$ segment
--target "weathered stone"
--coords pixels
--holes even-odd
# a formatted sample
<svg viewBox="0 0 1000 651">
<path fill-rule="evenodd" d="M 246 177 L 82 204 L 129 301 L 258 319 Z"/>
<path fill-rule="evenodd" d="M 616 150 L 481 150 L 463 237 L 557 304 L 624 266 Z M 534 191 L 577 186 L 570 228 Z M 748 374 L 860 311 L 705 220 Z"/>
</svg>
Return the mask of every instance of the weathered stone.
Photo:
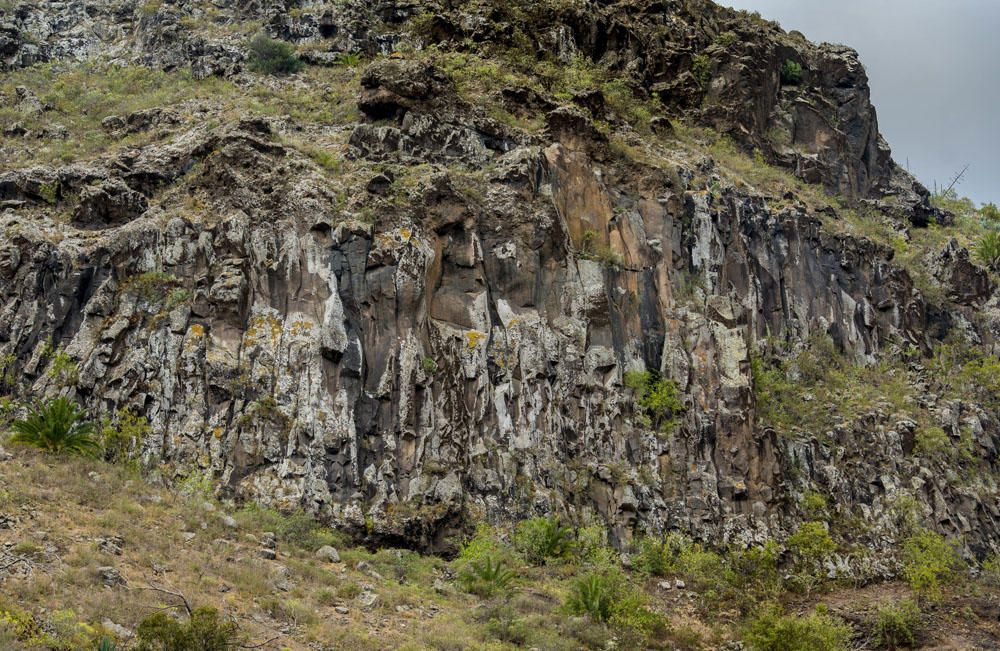
<svg viewBox="0 0 1000 651">
<path fill-rule="evenodd" d="M 119 570 L 110 566 L 102 566 L 97 568 L 96 569 L 97 575 L 103 584 L 108 587 L 114 587 L 120 585 L 125 585 L 127 582 Z"/>
<path fill-rule="evenodd" d="M 337 550 L 331 546 L 325 545 L 318 549 L 316 553 L 316 557 L 321 560 L 333 563 L 340 563 L 340 556 Z"/>
</svg>

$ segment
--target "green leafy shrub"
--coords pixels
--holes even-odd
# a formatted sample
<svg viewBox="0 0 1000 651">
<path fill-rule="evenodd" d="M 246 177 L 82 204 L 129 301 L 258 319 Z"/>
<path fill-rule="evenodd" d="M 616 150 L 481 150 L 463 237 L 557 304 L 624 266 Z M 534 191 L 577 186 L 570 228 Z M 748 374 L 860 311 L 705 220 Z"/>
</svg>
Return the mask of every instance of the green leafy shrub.
<svg viewBox="0 0 1000 651">
<path fill-rule="evenodd" d="M 989 230 L 975 243 L 974 252 L 979 261 L 993 271 L 1000 271 L 1000 231 L 994 230 Z"/>
<path fill-rule="evenodd" d="M 659 538 L 646 537 L 637 541 L 637 551 L 634 561 L 638 570 L 648 575 L 662 577 L 677 572 L 677 560 L 683 552 L 691 547 L 691 542 L 681 534 L 671 532 Z"/>
<path fill-rule="evenodd" d="M 914 534 L 905 542 L 903 550 L 903 573 L 912 588 L 920 595 L 931 600 L 939 600 L 942 586 L 952 582 L 964 567 L 964 562 L 959 553 L 955 543 L 932 531 L 923 530 Z"/>
<path fill-rule="evenodd" d="M 587 616 L 595 622 L 607 623 L 616 631 L 623 648 L 646 648 L 649 641 L 661 640 L 667 632 L 667 626 L 663 617 L 647 608 L 643 593 L 631 586 L 623 572 L 618 568 L 609 568 L 603 571 L 592 572 L 576 579 L 571 585 L 565 606 L 571 614 Z"/>
<path fill-rule="evenodd" d="M 780 72 L 780 76 L 782 84 L 787 85 L 797 85 L 802 81 L 803 71 L 801 64 L 789 59 L 782 66 Z"/>
<path fill-rule="evenodd" d="M 802 505 L 803 510 L 810 518 L 819 519 L 827 517 L 827 512 L 828 506 L 826 497 L 821 493 L 814 491 L 806 491 L 803 496 Z"/>
<path fill-rule="evenodd" d="M 777 597 L 782 592 L 782 580 L 778 569 L 779 547 L 775 541 L 769 540 L 764 545 L 742 550 L 732 550 L 727 558 L 728 563 L 725 578 L 736 605 L 744 612 L 748 612 L 761 603 Z"/>
<path fill-rule="evenodd" d="M 13 353 L 0 356 L 0 395 L 12 393 L 17 384 L 16 357 Z"/>
<path fill-rule="evenodd" d="M 279 75 L 295 73 L 302 69 L 303 65 L 295 53 L 294 47 L 287 43 L 269 38 L 264 34 L 259 34 L 252 38 L 249 44 L 249 58 L 251 70 L 266 74 Z"/>
<path fill-rule="evenodd" d="M 430 357 L 423 357 L 421 362 L 421 366 L 425 373 L 432 375 L 438 371 L 438 365 L 434 359 Z"/>
<path fill-rule="evenodd" d="M 658 373 L 650 372 L 631 371 L 624 374 L 624 385 L 633 391 L 642 410 L 642 415 L 650 425 L 664 432 L 670 431 L 675 425 L 677 417 L 684 412 L 685 408 L 680 395 L 680 391 L 675 381 L 661 377 Z"/>
<path fill-rule="evenodd" d="M 602 524 L 594 524 L 589 526 L 579 528 L 576 533 L 576 552 L 579 558 L 595 566 L 609 566 L 619 562 L 617 552 L 609 546 L 608 541 L 607 528 Z"/>
<path fill-rule="evenodd" d="M 100 445 L 94 437 L 95 428 L 93 423 L 84 420 L 82 412 L 76 404 L 65 397 L 60 397 L 44 403 L 37 407 L 23 420 L 16 420 L 10 425 L 15 434 L 10 438 L 11 442 L 37 447 L 48 452 L 72 454 L 86 456 L 96 456 L 100 450 Z"/>
<path fill-rule="evenodd" d="M 103 418 L 100 434 L 100 439 L 106 461 L 117 463 L 127 463 L 132 461 L 137 457 L 143 443 L 151 432 L 150 424 L 144 416 L 134 414 L 131 410 L 122 408 L 116 414 L 114 420 Z"/>
<path fill-rule="evenodd" d="M 825 560 L 835 551 L 837 547 L 831 536 L 825 523 L 818 521 L 803 522 L 788 540 L 788 546 L 799 559 L 807 563 L 815 565 Z"/>
<path fill-rule="evenodd" d="M 240 645 L 243 641 L 235 624 L 224 620 L 214 608 L 203 607 L 194 610 L 186 621 L 181 622 L 162 612 L 157 612 L 143 619 L 137 630 L 137 651 L 227 651 Z"/>
<path fill-rule="evenodd" d="M 500 541 L 494 528 L 486 523 L 480 523 L 476 528 L 474 535 L 461 545 L 456 561 L 477 561 L 489 557 L 495 557 L 509 559 L 509 549 Z"/>
<path fill-rule="evenodd" d="M 787 545 L 793 556 L 795 564 L 795 584 L 808 593 L 824 579 L 825 574 L 823 564 L 838 547 L 831 537 L 826 523 L 819 521 L 803 522 L 787 540 Z"/>
<path fill-rule="evenodd" d="M 772 604 L 764 607 L 758 615 L 750 620 L 744 629 L 743 640 L 752 651 L 839 651 L 847 649 L 851 634 L 851 628 L 839 619 L 829 614 L 824 607 L 817 607 L 816 611 L 806 616 L 783 615 L 779 606 Z"/>
<path fill-rule="evenodd" d="M 896 604 L 887 604 L 880 607 L 876 614 L 872 632 L 874 636 L 876 646 L 892 650 L 909 647 L 915 643 L 921 623 L 921 612 L 919 607 L 913 600 L 905 599 Z"/>
<path fill-rule="evenodd" d="M 515 546 L 531 564 L 541 565 L 551 560 L 565 559 L 571 556 L 574 550 L 574 544 L 571 528 L 561 526 L 558 516 L 533 518 L 523 521 L 518 525 L 515 537 Z"/>
<path fill-rule="evenodd" d="M 1000 554 L 994 553 L 983 562 L 982 569 L 987 578 L 996 583 L 1000 583 Z"/>
<path fill-rule="evenodd" d="M 53 350 L 49 358 L 49 365 L 46 373 L 61 386 L 66 387 L 76 385 L 79 376 L 77 363 L 72 357 L 61 348 Z"/>
<path fill-rule="evenodd" d="M 717 45 L 724 48 L 728 48 L 735 44 L 738 40 L 738 36 L 735 32 L 727 31 L 722 33 L 716 38 L 715 43 Z"/>
<path fill-rule="evenodd" d="M 993 203 L 984 204 L 979 210 L 979 213 L 982 219 L 986 220 L 995 224 L 1000 222 L 1000 209 Z"/>
<path fill-rule="evenodd" d="M 974 392 L 995 405 L 1000 405 L 1000 360 L 993 357 L 979 356 L 967 362 L 963 365 L 958 378 L 970 391 Z"/>
<path fill-rule="evenodd" d="M 699 54 L 692 57 L 691 72 L 694 77 L 702 88 L 706 88 L 711 80 L 712 75 L 713 61 L 708 55 Z"/>
<path fill-rule="evenodd" d="M 476 560 L 470 560 L 459 575 L 459 580 L 467 592 L 484 597 L 490 597 L 500 592 L 505 591 L 516 578 L 516 574 L 505 566 L 505 561 L 489 556 Z"/>
</svg>

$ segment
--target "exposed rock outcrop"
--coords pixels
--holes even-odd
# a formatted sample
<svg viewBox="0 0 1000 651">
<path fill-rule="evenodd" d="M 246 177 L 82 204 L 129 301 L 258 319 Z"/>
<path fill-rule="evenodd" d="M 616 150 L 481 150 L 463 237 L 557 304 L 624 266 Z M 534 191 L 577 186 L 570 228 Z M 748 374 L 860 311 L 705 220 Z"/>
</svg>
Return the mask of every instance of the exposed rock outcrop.
<svg viewBox="0 0 1000 651">
<path fill-rule="evenodd" d="M 495 120 L 457 96 L 450 76 L 429 62 L 402 58 L 377 59 L 360 77 L 359 120 L 322 132 L 343 137 L 348 168 L 331 176 L 292 142 L 302 136 L 290 119 L 216 114 L 220 125 L 165 109 L 105 120 L 111 134 L 163 131 L 163 137 L 111 150 L 85 163 L 19 169 L 0 175 L 0 358 L 13 360 L 22 394 L 72 393 L 95 411 L 131 407 L 153 425 L 142 456 L 168 475 L 206 469 L 234 495 L 285 508 L 302 507 L 355 532 L 437 549 L 475 518 L 509 520 L 550 510 L 606 522 L 616 543 L 642 532 L 679 529 L 708 540 L 746 542 L 785 534 L 802 517 L 793 500 L 812 485 L 826 489 L 841 513 L 854 513 L 866 526 L 851 533 L 878 551 L 899 533 L 890 505 L 901 493 L 918 496 L 934 526 L 963 536 L 979 552 L 1000 545 L 994 474 L 963 484 L 914 459 L 912 426 L 876 409 L 830 431 L 787 437 L 757 423 L 751 357 L 769 338 L 798 346 L 814 335 L 828 335 L 849 358 L 865 364 L 904 345 L 926 353 L 958 323 L 991 342 L 965 312 L 943 317 L 884 246 L 824 228 L 824 218 L 791 195 L 773 197 L 730 182 L 710 158 L 692 158 L 653 140 L 656 164 L 615 152 L 595 122 L 607 119 L 600 96 L 582 95 L 563 106 L 535 91 L 508 88 L 505 96 L 544 115 L 546 128 L 532 134 Z M 895 166 L 878 132 L 864 71 L 851 49 L 813 45 L 774 26 L 701 1 L 660 3 L 637 1 L 579 4 L 547 16 L 539 38 L 561 57 L 587 56 L 634 78 L 637 91 L 655 94 L 677 115 L 712 125 L 806 180 L 875 204 L 892 192 L 899 218 L 920 223 L 927 193 Z M 186 3 L 163 2 L 148 16 L 140 6 L 70 3 L 59 19 L 46 8 L 22 3 L 3 21 L 0 48 L 7 68 L 97 54 L 163 67 L 188 66 L 196 74 L 238 75 L 244 56 L 240 39 L 186 34 L 177 28 L 178 16 L 195 15 Z M 409 32 L 379 30 L 420 13 L 421 3 L 311 3 L 291 17 L 284 2 L 220 8 L 226 18 L 261 17 L 275 36 L 373 55 Z M 485 42 L 511 37 L 527 16 L 465 2 L 453 10 L 425 2 L 430 17 L 408 39 Z M 687 407 L 673 431 L 654 431 L 641 416 L 623 373 L 649 369 L 676 381 Z M 994 418 L 978 405 L 938 402 L 935 414 L 952 436 L 970 427 L 974 461 L 993 473 L 1000 436 Z M 965 307 L 985 304 L 994 288 L 962 249 L 943 251 L 936 276 Z M 46 371 L 53 346 L 75 359 L 79 377 L 67 384 Z M 790 59 L 805 70 L 798 84 L 783 83 L 780 69 Z M 709 59 L 710 84 L 691 69 L 696 56 Z"/>
</svg>

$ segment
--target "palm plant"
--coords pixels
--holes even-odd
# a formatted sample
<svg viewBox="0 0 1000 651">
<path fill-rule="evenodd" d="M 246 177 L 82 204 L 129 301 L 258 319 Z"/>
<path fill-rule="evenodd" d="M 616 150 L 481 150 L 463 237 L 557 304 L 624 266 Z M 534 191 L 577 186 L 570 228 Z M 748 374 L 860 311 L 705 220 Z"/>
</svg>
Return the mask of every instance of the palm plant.
<svg viewBox="0 0 1000 651">
<path fill-rule="evenodd" d="M 575 614 L 582 615 L 589 615 L 594 621 L 608 621 L 612 614 L 615 598 L 615 587 L 608 578 L 596 573 L 592 573 L 579 579 L 574 583 L 567 602 L 570 611 Z"/>
<path fill-rule="evenodd" d="M 1000 231 L 992 230 L 986 233 L 975 245 L 975 252 L 980 261 L 986 265 L 992 270 L 996 271 L 1000 271 Z"/>
<path fill-rule="evenodd" d="M 489 555 L 478 561 L 474 560 L 470 562 L 461 576 L 460 580 L 468 591 L 479 596 L 488 597 L 506 589 L 516 577 L 514 572 L 505 567 L 505 563 L 502 559 L 498 560 Z"/>
<path fill-rule="evenodd" d="M 27 418 L 15 421 L 10 425 L 14 433 L 10 442 L 33 446 L 49 452 L 94 456 L 100 451 L 100 445 L 94 437 L 95 427 L 93 423 L 83 420 L 83 413 L 76 404 L 65 397 L 60 397 L 41 404 L 30 413 Z"/>
</svg>

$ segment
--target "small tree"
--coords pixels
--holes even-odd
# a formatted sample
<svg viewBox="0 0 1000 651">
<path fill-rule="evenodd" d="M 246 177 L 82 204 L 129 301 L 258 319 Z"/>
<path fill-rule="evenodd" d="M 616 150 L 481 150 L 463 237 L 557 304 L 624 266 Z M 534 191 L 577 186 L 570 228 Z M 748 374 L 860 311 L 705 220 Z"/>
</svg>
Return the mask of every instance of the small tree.
<svg viewBox="0 0 1000 651">
<path fill-rule="evenodd" d="M 264 34 L 258 34 L 249 42 L 249 56 L 251 69 L 257 72 L 275 75 L 289 74 L 297 72 L 303 68 L 303 62 L 296 56 L 294 47 L 288 43 L 272 39 Z"/>
<path fill-rule="evenodd" d="M 94 436 L 95 428 L 93 423 L 83 420 L 83 413 L 76 404 L 65 397 L 60 397 L 42 404 L 22 420 L 15 420 L 10 427 L 14 432 L 10 442 L 33 446 L 49 452 L 94 456 L 98 454 L 101 448 Z"/>
</svg>

